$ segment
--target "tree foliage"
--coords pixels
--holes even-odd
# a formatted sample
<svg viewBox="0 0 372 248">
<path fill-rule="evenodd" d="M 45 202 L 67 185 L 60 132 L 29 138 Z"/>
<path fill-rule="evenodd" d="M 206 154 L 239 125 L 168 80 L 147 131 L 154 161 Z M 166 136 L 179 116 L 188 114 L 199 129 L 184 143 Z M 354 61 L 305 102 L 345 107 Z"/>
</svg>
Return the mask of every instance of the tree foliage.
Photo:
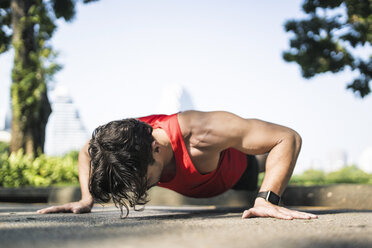
<svg viewBox="0 0 372 248">
<path fill-rule="evenodd" d="M 318 74 L 328 72 L 336 73 L 348 68 L 354 71 L 358 71 L 360 75 L 347 85 L 347 89 L 351 89 L 356 94 L 363 98 L 372 91 L 369 84 L 372 78 L 372 58 L 370 53 L 367 59 L 357 55 L 357 49 L 362 50 L 362 48 L 371 48 L 372 36 L 372 0 L 305 0 L 302 6 L 303 11 L 307 14 L 307 18 L 300 20 L 290 20 L 285 23 L 285 31 L 294 33 L 294 37 L 290 41 L 290 49 L 283 53 L 283 58 L 288 62 L 295 62 L 301 66 L 303 78 L 310 78 Z"/>
<path fill-rule="evenodd" d="M 55 23 L 57 19 L 62 18 L 67 22 L 72 21 L 76 13 L 76 0 L 48 0 L 50 1 L 34 0 L 29 1 L 25 1 L 30 3 L 29 13 L 30 15 L 28 19 L 29 24 L 33 24 L 39 41 L 44 42 L 50 39 L 57 27 Z M 11 4 L 12 0 L 0 0 L 0 53 L 6 52 L 10 48 L 12 35 L 13 31 L 11 26 L 12 16 Z M 99 0 L 83 0 L 82 3 L 89 3 Z"/>
<path fill-rule="evenodd" d="M 75 15 L 76 0 L 0 0 L 0 54 L 6 52 L 12 47 L 14 48 L 14 65 L 12 71 L 12 83 L 11 87 L 12 109 L 12 138 L 10 146 L 10 151 L 16 151 L 23 148 L 29 154 L 35 154 L 43 151 L 45 136 L 45 129 L 51 110 L 50 104 L 47 95 L 47 83 L 52 79 L 54 74 L 62 68 L 54 61 L 57 55 L 50 44 L 50 40 L 57 28 L 56 23 L 57 19 L 62 18 L 66 21 L 71 21 Z M 96 0 L 84 0 L 83 3 L 91 2 Z"/>
</svg>

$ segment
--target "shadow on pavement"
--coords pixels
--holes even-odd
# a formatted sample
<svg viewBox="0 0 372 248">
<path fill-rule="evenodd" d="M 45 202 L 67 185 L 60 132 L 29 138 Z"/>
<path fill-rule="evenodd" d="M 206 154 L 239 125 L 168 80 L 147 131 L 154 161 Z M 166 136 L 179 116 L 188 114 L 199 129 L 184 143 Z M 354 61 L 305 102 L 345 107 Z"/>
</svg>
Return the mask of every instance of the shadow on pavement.
<svg viewBox="0 0 372 248">
<path fill-rule="evenodd" d="M 363 248 L 369 248 L 371 247 L 371 243 L 366 241 L 344 240 L 334 241 L 336 240 L 327 240 L 327 239 L 318 241 L 320 240 L 315 241 L 311 240 L 305 240 L 307 239 L 303 240 L 302 244 L 296 244 L 296 246 L 287 244 L 287 248 L 288 247 L 307 248 L 315 248 L 313 247 L 320 248 L 356 248 L 354 247 Z M 286 246 L 282 245 L 278 247 L 286 247 Z"/>
<path fill-rule="evenodd" d="M 213 213 L 218 214 L 241 213 L 242 213 L 249 208 L 239 207 L 217 207 L 214 209 L 200 209 L 202 210 L 194 209 L 190 209 L 180 208 L 180 209 L 164 207 L 160 209 L 156 209 L 156 211 L 173 212 L 186 212 L 192 214 L 192 213 L 199 214 L 209 214 Z M 321 208 L 323 209 L 318 209 L 302 207 L 297 208 L 295 207 L 291 207 L 285 206 L 283 207 L 288 207 L 289 209 L 317 214 L 321 215 L 326 214 L 349 213 L 372 213 L 372 210 L 364 209 L 366 210 L 352 209 L 327 209 Z"/>
<path fill-rule="evenodd" d="M 327 209 L 323 210 L 311 209 L 307 209 L 299 208 L 301 209 L 291 208 L 292 209 L 299 211 L 307 212 L 310 213 L 318 215 L 336 214 L 347 213 L 372 213 L 372 210 L 365 210 L 347 209 Z"/>
<path fill-rule="evenodd" d="M 134 218 L 144 220 L 165 220 L 170 219 L 174 220 L 179 219 L 202 218 L 235 218 L 243 213 L 247 208 L 237 207 L 218 207 L 215 209 L 203 209 L 199 210 L 195 209 L 181 209 L 169 208 L 164 207 L 164 208 L 155 210 L 161 212 L 167 212 L 168 214 L 164 215 L 160 215 L 138 216 L 139 217 L 134 216 L 129 218 Z M 292 208 L 290 209 L 311 213 L 317 215 L 339 214 L 346 213 L 372 213 L 372 210 L 365 210 L 343 209 L 329 209 L 325 210 L 303 209 Z"/>
<path fill-rule="evenodd" d="M 138 216 L 137 218 L 136 216 L 130 217 L 135 219 L 144 220 L 176 220 L 196 218 L 234 218 L 238 215 L 226 215 L 229 214 L 237 214 L 241 215 L 244 210 L 245 209 L 222 210 L 218 209 L 204 210 L 179 210 L 169 209 L 165 209 L 163 210 L 157 210 L 160 212 L 167 212 L 167 214 L 161 215 Z"/>
</svg>

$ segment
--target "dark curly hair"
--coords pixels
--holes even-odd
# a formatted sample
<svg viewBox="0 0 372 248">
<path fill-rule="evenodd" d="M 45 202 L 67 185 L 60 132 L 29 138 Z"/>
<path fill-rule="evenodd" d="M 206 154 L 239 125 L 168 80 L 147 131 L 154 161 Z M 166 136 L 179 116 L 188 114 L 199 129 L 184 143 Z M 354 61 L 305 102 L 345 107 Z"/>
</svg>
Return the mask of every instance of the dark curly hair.
<svg viewBox="0 0 372 248">
<path fill-rule="evenodd" d="M 108 202 L 112 199 L 116 207 L 120 208 L 122 218 L 127 218 L 129 211 L 128 205 L 135 208 L 136 204 L 145 204 L 148 202 L 147 197 L 147 179 L 146 177 L 148 165 L 153 164 L 154 160 L 152 154 L 152 143 L 154 139 L 152 135 L 152 127 L 146 123 L 140 121 L 136 119 L 130 118 L 127 119 L 109 122 L 108 124 L 100 126 L 94 130 L 88 151 L 91 159 L 91 167 L 89 181 L 89 189 L 94 199 L 103 202 Z M 126 210 L 126 215 L 123 217 L 123 206 Z"/>
</svg>

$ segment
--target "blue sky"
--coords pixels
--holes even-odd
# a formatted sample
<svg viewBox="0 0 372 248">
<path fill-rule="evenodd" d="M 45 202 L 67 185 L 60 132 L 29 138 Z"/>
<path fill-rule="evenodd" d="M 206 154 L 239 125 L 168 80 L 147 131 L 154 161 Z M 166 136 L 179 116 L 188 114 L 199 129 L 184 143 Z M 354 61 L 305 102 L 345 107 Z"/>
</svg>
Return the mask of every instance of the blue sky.
<svg viewBox="0 0 372 248">
<path fill-rule="evenodd" d="M 162 91 L 169 84 L 182 84 L 192 96 L 195 108 L 202 111 L 226 110 L 248 118 L 257 118 L 291 127 L 303 136 L 303 148 L 297 164 L 301 169 L 316 161 L 318 167 L 330 151 L 343 150 L 347 152 L 350 161 L 357 161 L 362 150 L 372 145 L 372 96 L 361 100 L 345 89 L 347 83 L 353 79 L 353 73 L 348 71 L 337 74 L 326 74 L 307 80 L 302 78 L 298 65 L 285 63 L 280 54 L 288 47 L 290 34 L 285 33 L 283 26 L 287 19 L 303 17 L 300 1 L 126 1 L 102 0 L 96 3 L 78 6 L 76 19 L 71 23 L 60 22 L 52 43 L 60 53 L 58 60 L 65 68 L 55 76 L 56 83 L 68 87 L 87 127 L 91 132 L 96 126 L 114 119 L 153 114 Z M 0 109 L 5 107 L 8 101 L 12 56 L 10 52 L 0 56 Z"/>
</svg>

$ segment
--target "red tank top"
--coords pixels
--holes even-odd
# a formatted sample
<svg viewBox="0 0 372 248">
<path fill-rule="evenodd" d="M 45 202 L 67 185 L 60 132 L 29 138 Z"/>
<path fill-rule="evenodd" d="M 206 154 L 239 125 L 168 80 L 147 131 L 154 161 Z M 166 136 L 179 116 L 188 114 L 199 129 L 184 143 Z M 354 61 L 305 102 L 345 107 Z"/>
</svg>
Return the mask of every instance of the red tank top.
<svg viewBox="0 0 372 248">
<path fill-rule="evenodd" d="M 170 182 L 159 182 L 158 186 L 173 190 L 183 195 L 197 198 L 212 197 L 221 194 L 234 186 L 240 178 L 247 166 L 247 160 L 245 154 L 233 148 L 229 148 L 221 152 L 217 169 L 207 174 L 201 174 L 197 171 L 192 162 L 184 143 L 178 120 L 177 114 L 171 115 L 154 115 L 138 118 L 139 120 L 147 123 L 155 129 L 160 128 L 166 132 L 170 140 L 174 154 L 176 163 L 176 175 Z"/>
</svg>

